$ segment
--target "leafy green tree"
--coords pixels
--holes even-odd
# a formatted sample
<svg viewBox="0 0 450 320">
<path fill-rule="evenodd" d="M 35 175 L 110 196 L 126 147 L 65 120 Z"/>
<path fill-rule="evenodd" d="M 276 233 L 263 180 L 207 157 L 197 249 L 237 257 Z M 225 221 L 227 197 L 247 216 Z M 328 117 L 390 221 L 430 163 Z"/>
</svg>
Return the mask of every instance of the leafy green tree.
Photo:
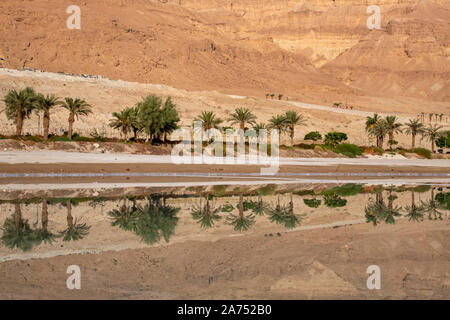
<svg viewBox="0 0 450 320">
<path fill-rule="evenodd" d="M 279 224 L 284 225 L 285 228 L 290 229 L 295 228 L 299 224 L 301 220 L 305 215 L 298 215 L 294 214 L 294 207 L 292 197 L 291 193 L 291 201 L 287 204 L 280 204 L 280 200 L 278 196 L 277 204 L 268 208 L 267 213 L 268 211 L 269 221 Z"/>
<path fill-rule="evenodd" d="M 255 130 L 257 136 L 259 136 L 260 132 L 260 130 L 265 130 L 267 129 L 267 125 L 263 123 L 257 123 L 253 125 L 253 130 Z"/>
<path fill-rule="evenodd" d="M 36 109 L 43 112 L 43 136 L 45 140 L 47 140 L 49 135 L 50 117 L 50 111 L 56 106 L 61 105 L 62 102 L 59 99 L 59 98 L 54 95 L 48 95 L 44 96 L 43 94 L 39 94 L 37 95 L 36 104 Z"/>
<path fill-rule="evenodd" d="M 324 204 L 328 207 L 330 208 L 343 207 L 347 205 L 347 201 L 346 199 L 342 199 L 339 195 L 335 194 L 328 194 L 324 196 Z"/>
<path fill-rule="evenodd" d="M 250 201 L 244 202 L 244 211 L 245 209 L 249 209 L 256 215 L 261 216 L 265 214 L 269 208 L 266 202 L 265 203 L 260 195 L 258 198 L 258 201 Z"/>
<path fill-rule="evenodd" d="M 289 132 L 291 142 L 291 146 L 293 146 L 294 142 L 295 128 L 297 126 L 306 125 L 306 120 L 303 115 L 298 113 L 295 111 L 287 111 L 285 114 L 286 122 Z"/>
<path fill-rule="evenodd" d="M 205 229 L 210 228 L 214 225 L 215 221 L 217 221 L 221 219 L 220 213 L 222 208 L 220 207 L 216 207 L 210 204 L 210 200 L 207 194 L 205 201 L 206 201 L 205 205 L 202 205 L 202 199 L 200 198 L 200 205 L 194 205 L 191 210 L 191 214 L 193 218 L 196 222 L 200 223 L 201 228 Z"/>
<path fill-rule="evenodd" d="M 132 206 L 128 206 L 124 204 L 118 209 L 114 209 L 108 212 L 109 216 L 112 220 L 111 226 L 117 226 L 122 229 L 126 231 L 130 231 L 137 232 L 137 226 L 139 219 L 141 216 L 141 212 L 136 209 L 138 208 L 134 205 Z"/>
<path fill-rule="evenodd" d="M 10 90 L 3 100 L 5 104 L 6 108 L 1 112 L 5 111 L 8 120 L 12 120 L 16 125 L 16 136 L 21 136 L 23 127 L 24 119 L 29 117 L 32 111 L 36 106 L 36 93 L 31 87 L 27 87 L 20 91 Z"/>
<path fill-rule="evenodd" d="M 236 108 L 234 112 L 230 116 L 229 120 L 227 121 L 231 121 L 232 124 L 239 124 L 241 130 L 245 130 L 245 125 L 248 124 L 252 125 L 256 123 L 256 117 L 249 109 L 245 108 Z"/>
<path fill-rule="evenodd" d="M 138 117 L 143 129 L 148 136 L 147 141 L 152 143 L 155 138 L 161 140 L 161 137 L 171 133 L 173 131 L 178 127 L 179 118 L 175 106 L 172 102 L 170 97 L 167 98 L 164 105 L 161 98 L 154 95 L 149 95 L 141 102 L 137 104 L 139 111 Z"/>
<path fill-rule="evenodd" d="M 383 145 L 384 139 L 388 133 L 392 130 L 389 126 L 387 122 L 387 120 L 380 118 L 378 114 L 374 114 L 374 116 L 372 117 L 367 117 L 366 120 L 366 131 L 370 138 L 371 137 L 376 138 L 377 146 L 378 147 L 383 149 Z M 395 124 L 395 119 L 389 118 L 391 122 L 393 119 Z"/>
<path fill-rule="evenodd" d="M 321 204 L 323 202 L 319 199 L 303 199 L 304 204 L 311 208 L 318 208 Z"/>
<path fill-rule="evenodd" d="M 325 144 L 331 146 L 335 147 L 340 143 L 343 141 L 346 141 L 348 138 L 347 134 L 340 132 L 330 132 L 326 134 L 324 141 Z"/>
<path fill-rule="evenodd" d="M 395 207 L 390 207 L 385 204 L 382 196 L 382 192 L 378 192 L 376 196 L 376 202 L 371 201 L 365 208 L 365 216 L 368 223 L 371 222 L 376 225 L 383 221 L 388 224 L 392 224 L 395 223 L 395 217 L 401 216 L 400 212 L 401 208 Z"/>
<path fill-rule="evenodd" d="M 310 132 L 305 135 L 304 140 L 311 140 L 315 142 L 321 140 L 322 140 L 322 135 L 317 131 L 312 131 L 314 132 Z"/>
<path fill-rule="evenodd" d="M 75 222 L 71 213 L 72 209 L 72 203 L 70 199 L 68 199 L 65 205 L 67 210 L 67 228 L 64 230 L 59 232 L 59 236 L 63 237 L 63 241 L 77 241 L 82 239 L 88 235 L 90 227 L 85 223 L 79 223 L 75 218 Z"/>
<path fill-rule="evenodd" d="M 73 132 L 73 126 L 75 119 L 79 119 L 79 117 L 83 116 L 87 116 L 92 113 L 91 105 L 90 105 L 84 100 L 77 98 L 75 99 L 67 97 L 63 103 L 62 102 L 62 107 L 68 110 L 69 112 L 68 125 L 69 123 L 68 132 L 68 138 L 72 140 Z"/>
<path fill-rule="evenodd" d="M 411 150 L 414 150 L 415 148 L 415 139 L 418 134 L 423 134 L 424 132 L 424 127 L 423 123 L 420 123 L 418 119 L 414 119 L 412 120 L 410 119 L 408 123 L 405 124 L 406 128 L 405 132 L 407 135 L 411 135 L 412 139 Z"/>
<path fill-rule="evenodd" d="M 449 130 L 445 132 L 441 134 L 441 135 L 436 141 L 436 146 L 440 148 L 450 148 L 450 130 Z"/>
<path fill-rule="evenodd" d="M 427 140 L 431 142 L 431 152 L 434 153 L 435 151 L 435 144 L 439 137 L 441 137 L 442 133 L 440 131 L 443 127 L 435 124 L 433 125 L 430 124 L 429 127 L 425 128 L 424 132 L 423 133 L 423 137 L 427 139 Z"/>
<path fill-rule="evenodd" d="M 114 112 L 112 113 L 113 119 L 110 119 L 110 121 L 109 126 L 114 129 L 120 130 L 121 134 L 124 138 L 125 143 L 128 139 L 127 138 L 128 133 L 132 130 L 133 126 L 134 116 L 134 112 L 135 112 L 133 108 L 126 108 L 118 112 Z"/>
<path fill-rule="evenodd" d="M 283 96 L 283 94 L 279 94 L 278 96 L 278 100 L 281 100 Z"/>
</svg>

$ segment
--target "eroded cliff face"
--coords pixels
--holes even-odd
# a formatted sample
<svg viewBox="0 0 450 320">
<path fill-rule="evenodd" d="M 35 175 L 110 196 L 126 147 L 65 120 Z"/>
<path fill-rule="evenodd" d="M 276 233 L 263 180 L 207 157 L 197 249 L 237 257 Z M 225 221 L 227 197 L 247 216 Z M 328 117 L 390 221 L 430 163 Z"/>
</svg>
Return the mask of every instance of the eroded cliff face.
<svg viewBox="0 0 450 320">
<path fill-rule="evenodd" d="M 82 30 L 68 30 L 65 25 L 68 16 L 65 11 L 72 2 L 64 0 L 28 1 L 6 0 L 0 3 L 0 59 L 1 66 L 16 68 L 29 67 L 58 72 L 100 74 L 116 79 L 167 84 L 181 88 L 251 94 L 278 92 L 301 98 L 304 92 L 326 95 L 340 94 L 405 95 L 443 101 L 450 100 L 450 35 L 450 5 L 447 0 L 386 0 L 370 1 L 348 0 L 244 0 L 237 1 L 207 0 L 97 0 L 81 3 Z M 381 30 L 369 30 L 366 25 L 367 17 L 367 5 L 379 5 L 381 9 Z"/>
</svg>

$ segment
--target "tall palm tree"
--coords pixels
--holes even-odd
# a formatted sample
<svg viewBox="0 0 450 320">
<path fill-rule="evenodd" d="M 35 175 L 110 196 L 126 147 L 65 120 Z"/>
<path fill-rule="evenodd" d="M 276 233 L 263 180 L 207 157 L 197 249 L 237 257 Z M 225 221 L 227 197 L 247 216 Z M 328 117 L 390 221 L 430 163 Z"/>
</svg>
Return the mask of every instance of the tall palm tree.
<svg viewBox="0 0 450 320">
<path fill-rule="evenodd" d="M 76 219 L 75 222 L 72 215 L 71 216 L 72 204 L 70 199 L 66 201 L 67 215 L 67 228 L 58 234 L 63 237 L 63 241 L 77 241 L 83 239 L 89 232 L 90 227 L 85 223 L 78 223 Z"/>
<path fill-rule="evenodd" d="M 132 108 L 125 108 L 118 113 L 118 112 L 113 112 L 112 114 L 114 118 L 110 120 L 109 126 L 112 128 L 120 130 L 121 134 L 124 138 L 125 143 L 128 139 L 127 138 L 128 132 L 129 132 L 133 129 L 134 113 L 134 109 Z"/>
<path fill-rule="evenodd" d="M 6 108 L 1 112 L 5 111 L 8 120 L 12 120 L 16 125 L 16 136 L 21 136 L 23 127 L 24 119 L 29 117 L 32 111 L 36 106 L 36 93 L 31 87 L 27 87 L 20 91 L 10 90 L 3 100 L 6 106 Z"/>
<path fill-rule="evenodd" d="M 235 231 L 247 231 L 255 222 L 255 216 L 252 214 L 245 215 L 244 212 L 244 207 L 243 194 L 241 193 L 240 195 L 238 207 L 238 215 L 234 215 L 232 212 L 227 219 L 229 223 L 229 224 L 233 226 Z"/>
<path fill-rule="evenodd" d="M 231 114 L 229 120 L 230 121 L 234 124 L 238 123 L 240 127 L 241 130 L 245 130 L 245 125 L 248 124 L 252 125 L 256 123 L 256 117 L 249 109 L 245 108 L 236 108 L 234 113 Z"/>
<path fill-rule="evenodd" d="M 413 151 L 415 147 L 415 139 L 418 134 L 422 134 L 424 131 L 424 125 L 421 123 L 416 119 L 411 120 L 411 118 L 408 123 L 405 124 L 406 127 L 405 132 L 407 135 L 411 135 L 412 139 L 412 143 L 411 148 Z"/>
<path fill-rule="evenodd" d="M 43 112 L 43 137 L 46 141 L 48 139 L 50 122 L 50 110 L 56 106 L 63 104 L 62 103 L 59 99 L 59 98 L 54 95 L 48 95 L 44 96 L 43 94 L 38 94 L 36 104 L 37 111 L 38 110 Z"/>
<path fill-rule="evenodd" d="M 405 206 L 405 211 L 407 212 L 406 217 L 408 217 L 409 222 L 410 221 L 423 221 L 423 217 L 424 207 L 422 206 L 417 206 L 415 202 L 415 194 L 413 190 L 411 192 L 411 205 L 409 206 L 410 205 Z"/>
<path fill-rule="evenodd" d="M 375 137 L 377 142 L 377 147 L 382 148 L 383 148 L 384 139 L 387 134 L 388 134 L 389 130 L 388 124 L 387 124 L 386 120 L 382 119 L 381 119 L 372 125 L 371 125 L 368 131 L 369 136 Z"/>
<path fill-rule="evenodd" d="M 219 129 L 219 125 L 224 121 L 216 116 L 213 111 L 202 111 L 202 112 L 199 116 L 194 119 L 194 121 L 200 121 L 202 124 L 202 129 L 206 131 L 210 129 Z"/>
<path fill-rule="evenodd" d="M 210 204 L 209 195 L 206 195 L 206 202 L 204 206 L 202 204 L 202 198 L 200 198 L 200 205 L 193 205 L 191 214 L 193 219 L 200 223 L 201 228 L 210 228 L 214 225 L 215 221 L 222 219 L 219 213 L 221 210 L 221 208 Z"/>
<path fill-rule="evenodd" d="M 92 113 L 91 105 L 90 105 L 84 100 L 77 98 L 75 99 L 67 97 L 66 99 L 65 97 L 65 102 L 62 103 L 62 107 L 63 107 L 69 111 L 69 116 L 68 121 L 69 125 L 68 132 L 68 138 L 72 140 L 73 130 L 73 125 L 75 121 L 75 117 L 77 119 L 81 116 L 86 116 Z"/>
<path fill-rule="evenodd" d="M 277 115 L 272 117 L 269 121 L 268 129 L 278 129 L 279 133 L 281 134 L 287 131 L 288 127 L 288 123 L 286 118 L 285 115 L 279 114 Z"/>
<path fill-rule="evenodd" d="M 294 143 L 295 127 L 296 126 L 306 125 L 306 121 L 305 117 L 301 114 L 299 114 L 295 111 L 287 111 L 285 114 L 286 121 L 289 132 L 292 147 Z"/>
<path fill-rule="evenodd" d="M 433 125 L 430 124 L 429 127 L 425 128 L 423 133 L 423 137 L 427 139 L 427 140 L 431 142 L 431 150 L 433 154 L 435 151 L 435 146 L 436 140 L 438 140 L 441 135 L 441 131 L 440 133 L 439 129 L 440 131 L 443 127 L 435 124 Z"/>
<path fill-rule="evenodd" d="M 387 116 L 385 120 L 388 128 L 388 131 L 390 148 L 392 151 L 392 145 L 394 141 L 394 134 L 401 133 L 402 131 L 401 126 L 402 128 L 402 124 L 397 122 L 398 118 L 395 116 Z"/>
</svg>

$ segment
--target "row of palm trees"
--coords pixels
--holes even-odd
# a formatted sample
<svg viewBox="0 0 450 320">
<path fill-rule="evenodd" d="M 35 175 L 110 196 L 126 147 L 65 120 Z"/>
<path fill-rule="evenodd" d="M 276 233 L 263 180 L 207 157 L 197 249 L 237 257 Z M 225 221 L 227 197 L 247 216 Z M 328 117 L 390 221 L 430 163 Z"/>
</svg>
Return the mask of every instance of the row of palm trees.
<svg viewBox="0 0 450 320">
<path fill-rule="evenodd" d="M 439 114 L 435 113 L 428 113 L 429 122 L 432 122 L 433 116 L 435 117 L 435 122 L 438 122 L 438 118 L 440 123 L 441 121 L 442 123 L 444 114 L 443 113 Z M 420 118 L 421 122 L 425 122 L 425 117 L 426 113 L 424 112 L 420 112 L 422 113 L 417 116 Z"/>
<path fill-rule="evenodd" d="M 247 125 L 251 125 L 254 130 L 258 133 L 261 129 L 278 129 L 279 134 L 288 133 L 291 141 L 291 145 L 294 145 L 295 128 L 298 126 L 306 125 L 307 120 L 303 115 L 291 110 L 286 112 L 283 114 L 278 114 L 272 117 L 267 124 L 261 123 L 262 122 L 257 123 L 257 118 L 248 108 L 236 108 L 227 120 L 233 124 L 238 124 L 241 130 L 245 130 Z M 211 111 L 202 111 L 200 115 L 195 118 L 194 121 L 200 121 L 204 130 L 214 129 L 220 129 L 220 125 L 225 121 L 215 115 L 215 113 Z"/>
<path fill-rule="evenodd" d="M 60 98 L 53 95 L 38 93 L 33 89 L 27 86 L 25 89 L 18 91 L 14 90 L 10 90 L 3 100 L 6 107 L 0 112 L 5 112 L 8 119 L 14 122 L 16 126 L 16 136 L 21 136 L 25 119 L 29 118 L 33 111 L 37 113 L 43 112 L 43 137 L 46 141 L 49 136 L 50 119 L 51 111 L 56 107 L 61 107 L 67 109 L 69 112 L 68 123 L 68 138 L 72 140 L 74 122 L 81 116 L 86 116 L 92 112 L 91 107 L 84 99 L 66 97 L 63 101 Z"/>
<path fill-rule="evenodd" d="M 377 147 L 383 148 L 384 141 L 387 135 L 390 148 L 392 151 L 392 146 L 398 144 L 398 142 L 394 140 L 396 134 L 403 133 L 411 136 L 411 149 L 414 150 L 416 138 L 419 135 L 431 142 L 431 151 L 434 153 L 436 141 L 439 139 L 444 132 L 440 131 L 443 127 L 435 124 L 431 124 L 427 127 L 417 119 L 410 119 L 408 123 L 403 124 L 398 122 L 398 118 L 395 116 L 388 116 L 385 118 L 380 117 L 377 113 L 372 117 L 370 116 L 366 118 L 366 125 L 365 129 L 369 137 L 375 138 Z"/>
</svg>

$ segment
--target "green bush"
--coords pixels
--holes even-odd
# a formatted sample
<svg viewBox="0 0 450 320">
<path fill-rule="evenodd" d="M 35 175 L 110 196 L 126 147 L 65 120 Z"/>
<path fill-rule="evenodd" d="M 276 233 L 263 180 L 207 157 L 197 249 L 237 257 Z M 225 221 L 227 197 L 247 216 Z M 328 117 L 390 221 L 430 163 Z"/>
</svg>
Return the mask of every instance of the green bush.
<svg viewBox="0 0 450 320">
<path fill-rule="evenodd" d="M 326 190 L 322 191 L 321 194 L 326 196 L 329 195 L 333 195 L 335 194 L 341 196 L 352 196 L 361 193 L 364 189 L 361 185 L 352 183 L 348 183 L 341 186 L 339 186 Z"/>
<path fill-rule="evenodd" d="M 305 204 L 306 205 L 311 208 L 317 208 L 321 205 L 322 201 L 318 199 L 303 199 L 303 200 Z"/>
<path fill-rule="evenodd" d="M 307 149 L 315 149 L 313 148 L 317 145 L 313 144 L 309 144 L 302 143 L 298 144 L 297 144 L 293 146 L 294 148 Z"/>
<path fill-rule="evenodd" d="M 440 148 L 445 148 L 443 147 L 450 148 L 450 131 L 445 131 L 441 136 L 436 142 L 436 146 Z"/>
<path fill-rule="evenodd" d="M 318 141 L 322 139 L 322 135 L 317 131 L 312 131 L 314 132 L 310 132 L 305 135 L 304 140 L 307 140 Z"/>
<path fill-rule="evenodd" d="M 326 134 L 324 141 L 325 144 L 331 146 L 336 146 L 343 141 L 349 140 L 347 134 L 340 132 L 330 132 Z"/>
<path fill-rule="evenodd" d="M 430 150 L 423 148 L 416 148 L 412 151 L 415 153 L 424 157 L 428 159 L 432 159 L 432 155 Z"/>
<path fill-rule="evenodd" d="M 355 158 L 356 156 L 364 154 L 363 153 L 363 149 L 353 144 L 346 143 L 342 143 L 335 148 L 334 152 L 343 154 L 351 158 Z"/>
<path fill-rule="evenodd" d="M 328 195 L 324 196 L 324 202 L 326 206 L 331 208 L 342 207 L 346 206 L 348 200 L 340 198 L 337 194 L 332 194 L 334 195 Z"/>
<path fill-rule="evenodd" d="M 375 153 L 380 154 L 378 155 L 382 155 L 384 154 L 384 150 L 382 148 L 378 147 L 374 147 L 373 149 Z"/>
</svg>

